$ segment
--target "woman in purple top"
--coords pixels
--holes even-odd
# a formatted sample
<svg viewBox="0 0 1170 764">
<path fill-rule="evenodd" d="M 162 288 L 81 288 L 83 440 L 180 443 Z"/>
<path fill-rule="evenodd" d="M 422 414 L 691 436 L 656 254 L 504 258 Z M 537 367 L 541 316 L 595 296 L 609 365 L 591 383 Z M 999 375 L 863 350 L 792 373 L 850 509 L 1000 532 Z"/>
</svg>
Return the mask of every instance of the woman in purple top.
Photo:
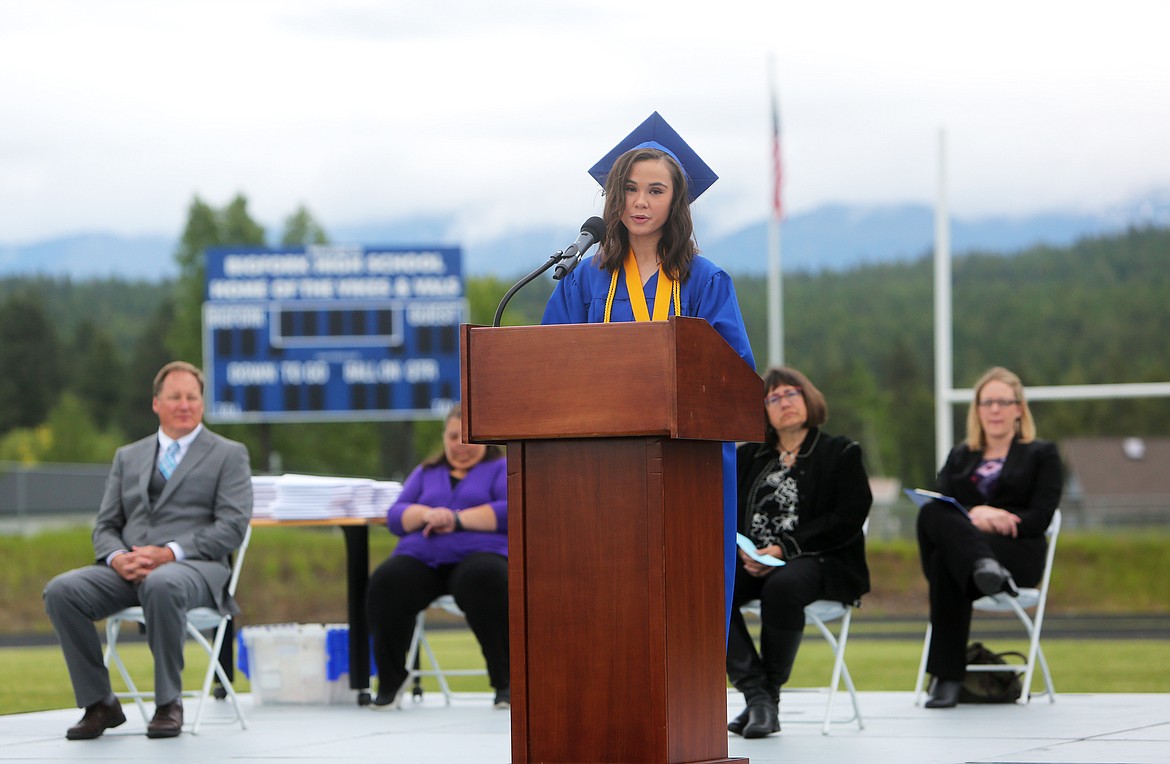
<svg viewBox="0 0 1170 764">
<path fill-rule="evenodd" d="M 480 643 L 498 708 L 510 707 L 507 559 L 507 494 L 506 463 L 500 447 L 461 443 L 460 410 L 456 406 L 444 421 L 443 452 L 419 465 L 405 481 L 400 497 L 387 511 L 387 527 L 400 539 L 392 555 L 371 574 L 367 595 L 367 609 L 379 679 L 379 691 L 371 707 L 377 710 L 394 708 L 408 676 L 405 662 L 417 615 L 439 596 L 451 593 Z"/>
</svg>

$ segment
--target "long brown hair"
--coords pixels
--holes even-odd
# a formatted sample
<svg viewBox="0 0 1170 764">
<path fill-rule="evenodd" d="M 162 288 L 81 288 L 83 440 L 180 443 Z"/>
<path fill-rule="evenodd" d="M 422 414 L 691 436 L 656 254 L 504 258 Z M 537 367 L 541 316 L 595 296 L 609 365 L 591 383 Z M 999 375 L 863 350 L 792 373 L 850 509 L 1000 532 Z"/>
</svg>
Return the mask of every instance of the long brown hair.
<svg viewBox="0 0 1170 764">
<path fill-rule="evenodd" d="M 595 261 L 598 267 L 611 273 L 623 266 L 630 247 L 629 234 L 622 220 L 625 207 L 625 188 L 634 164 L 641 161 L 656 160 L 665 162 L 671 176 L 673 197 L 667 220 L 661 229 L 662 233 L 657 246 L 657 254 L 663 271 L 673 279 L 680 282 L 685 280 L 698 249 L 694 237 L 693 223 L 689 206 L 689 195 L 686 177 L 680 165 L 666 152 L 651 147 L 631 149 L 618 157 L 607 176 L 604 190 L 605 202 L 603 216 L 606 227 L 606 233 Z"/>
</svg>

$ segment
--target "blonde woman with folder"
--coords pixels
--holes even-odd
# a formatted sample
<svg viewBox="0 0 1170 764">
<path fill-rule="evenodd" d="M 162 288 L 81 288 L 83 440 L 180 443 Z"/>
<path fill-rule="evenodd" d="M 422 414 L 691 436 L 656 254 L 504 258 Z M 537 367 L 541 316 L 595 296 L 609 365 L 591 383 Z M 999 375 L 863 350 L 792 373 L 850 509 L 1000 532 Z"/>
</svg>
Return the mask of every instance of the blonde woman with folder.
<svg viewBox="0 0 1170 764">
<path fill-rule="evenodd" d="M 923 571 L 928 582 L 932 633 L 926 668 L 933 678 L 926 708 L 950 708 L 956 706 L 964 677 L 973 601 L 982 596 L 1005 592 L 1014 596 L 1018 585 L 1034 586 L 1042 576 L 1046 550 L 1045 534 L 1061 497 L 1063 473 L 1056 445 L 1036 438 L 1036 429 L 1019 376 L 1003 367 L 994 367 L 979 377 L 968 413 L 966 440 L 953 448 L 939 473 L 935 490 L 945 498 L 921 503 L 916 529 Z"/>
</svg>

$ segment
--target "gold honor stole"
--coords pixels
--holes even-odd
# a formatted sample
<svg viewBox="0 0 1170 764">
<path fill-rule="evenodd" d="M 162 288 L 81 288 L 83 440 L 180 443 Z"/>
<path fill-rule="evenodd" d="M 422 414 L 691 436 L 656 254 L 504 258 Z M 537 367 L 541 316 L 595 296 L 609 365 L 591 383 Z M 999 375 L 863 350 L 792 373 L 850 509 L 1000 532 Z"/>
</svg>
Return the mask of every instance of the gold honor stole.
<svg viewBox="0 0 1170 764">
<path fill-rule="evenodd" d="M 624 263 L 627 288 L 635 321 L 642 322 L 651 320 L 642 285 L 640 273 L 634 253 L 631 248 Z M 664 321 L 668 319 L 671 302 L 673 301 L 675 316 L 681 315 L 679 284 L 668 276 L 659 264 L 653 321 Z M 604 323 L 610 323 L 612 303 L 616 292 L 618 280 L 618 272 L 616 268 L 612 273 L 610 287 L 607 297 L 604 316 Z"/>
</svg>

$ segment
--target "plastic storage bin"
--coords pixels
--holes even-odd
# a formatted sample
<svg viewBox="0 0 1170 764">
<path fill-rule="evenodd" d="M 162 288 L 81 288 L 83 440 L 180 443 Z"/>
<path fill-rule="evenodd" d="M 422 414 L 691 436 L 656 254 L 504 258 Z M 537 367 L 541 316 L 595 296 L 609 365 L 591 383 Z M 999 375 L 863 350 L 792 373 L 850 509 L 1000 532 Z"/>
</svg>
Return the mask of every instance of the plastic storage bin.
<svg viewBox="0 0 1170 764">
<path fill-rule="evenodd" d="M 238 634 L 238 666 L 250 680 L 253 703 L 260 704 L 333 704 L 356 703 L 356 692 L 349 687 L 348 664 L 348 627 L 344 624 L 276 624 L 244 627 Z"/>
</svg>

